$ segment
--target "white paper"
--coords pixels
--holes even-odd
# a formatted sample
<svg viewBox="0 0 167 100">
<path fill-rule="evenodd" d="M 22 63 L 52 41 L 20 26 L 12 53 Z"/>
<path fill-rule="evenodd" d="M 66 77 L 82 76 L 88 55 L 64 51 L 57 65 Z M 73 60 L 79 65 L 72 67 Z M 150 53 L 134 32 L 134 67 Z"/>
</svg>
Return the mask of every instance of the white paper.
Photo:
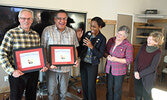
<svg viewBox="0 0 167 100">
<path fill-rule="evenodd" d="M 22 68 L 26 68 L 30 67 L 37 66 L 41 65 L 39 53 L 40 52 L 36 51 L 34 52 L 24 53 L 20 54 L 21 62 L 21 64 Z"/>
<path fill-rule="evenodd" d="M 55 62 L 71 62 L 71 50 L 69 49 L 56 49 L 54 50 L 55 54 Z"/>
</svg>

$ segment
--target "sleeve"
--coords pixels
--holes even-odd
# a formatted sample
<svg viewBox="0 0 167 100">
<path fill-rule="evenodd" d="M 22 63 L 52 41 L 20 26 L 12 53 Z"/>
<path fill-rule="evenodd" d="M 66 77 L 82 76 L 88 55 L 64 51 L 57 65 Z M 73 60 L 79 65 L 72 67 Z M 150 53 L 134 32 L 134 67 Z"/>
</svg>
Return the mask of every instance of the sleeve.
<svg viewBox="0 0 167 100">
<path fill-rule="evenodd" d="M 41 46 L 41 41 L 40 43 L 41 40 L 39 35 L 40 34 L 35 31 L 33 31 L 36 35 L 38 42 L 37 46 Z"/>
<path fill-rule="evenodd" d="M 9 58 L 10 60 L 12 55 L 8 55 L 12 52 L 13 41 L 13 37 L 11 33 L 10 32 L 9 30 L 5 35 L 1 45 L 0 48 L 0 65 L 7 74 L 12 75 L 12 74 L 14 71 L 14 69 L 10 63 Z"/>
<path fill-rule="evenodd" d="M 49 29 L 45 28 L 42 33 L 41 42 L 41 46 L 44 46 L 44 48 L 47 48 L 48 40 L 48 30 Z"/>
<path fill-rule="evenodd" d="M 109 54 L 109 50 L 111 49 L 112 41 L 113 41 L 112 38 L 110 38 L 107 43 L 105 47 L 105 50 L 104 57 L 107 57 Z"/>
<path fill-rule="evenodd" d="M 157 68 L 160 61 L 161 55 L 161 53 L 159 53 L 155 55 L 150 65 L 151 66 L 149 66 L 140 72 L 139 71 L 139 75 L 141 78 L 146 76 L 147 75 L 148 75 L 156 71 Z"/>
<path fill-rule="evenodd" d="M 132 63 L 133 59 L 133 46 L 131 44 L 127 46 L 126 54 L 126 58 L 124 59 L 126 59 L 126 63 L 127 65 Z"/>
</svg>

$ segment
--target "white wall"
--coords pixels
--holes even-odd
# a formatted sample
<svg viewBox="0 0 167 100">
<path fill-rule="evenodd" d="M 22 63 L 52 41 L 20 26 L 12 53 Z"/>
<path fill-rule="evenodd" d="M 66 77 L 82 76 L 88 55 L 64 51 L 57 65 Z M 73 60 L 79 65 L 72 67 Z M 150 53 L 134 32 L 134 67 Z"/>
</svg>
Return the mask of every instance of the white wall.
<svg viewBox="0 0 167 100">
<path fill-rule="evenodd" d="M 155 5 L 156 6 L 157 2 L 162 1 L 164 1 L 162 0 L 157 0 L 159 1 L 154 0 L 0 0 L 0 5 L 16 6 L 27 7 L 43 8 L 48 9 L 64 9 L 70 11 L 85 12 L 89 13 L 87 15 L 88 18 L 91 18 L 95 16 L 99 16 L 103 18 L 104 19 L 112 20 L 116 20 L 117 16 L 117 14 L 138 14 L 145 10 L 149 5 L 151 7 Z M 151 3 L 153 3 L 154 5 L 151 5 Z M 154 3 L 152 1 L 156 2 Z M 162 8 L 161 5 L 160 7 Z M 139 19 L 134 19 L 137 20 Z M 164 5 L 163 7 L 165 7 Z M 167 0 L 164 0 L 165 1 Z"/>
<path fill-rule="evenodd" d="M 147 0 L 151 3 L 148 3 L 146 9 L 157 9 L 161 15 L 162 14 L 167 15 L 167 0 Z"/>
</svg>

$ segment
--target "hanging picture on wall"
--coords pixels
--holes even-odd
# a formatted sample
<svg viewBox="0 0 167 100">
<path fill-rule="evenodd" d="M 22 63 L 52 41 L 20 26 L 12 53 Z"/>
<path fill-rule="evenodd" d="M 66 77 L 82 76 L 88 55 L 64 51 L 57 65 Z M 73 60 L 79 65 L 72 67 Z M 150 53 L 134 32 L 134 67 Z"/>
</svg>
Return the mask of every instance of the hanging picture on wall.
<svg viewBox="0 0 167 100">
<path fill-rule="evenodd" d="M 10 29 L 18 26 L 19 25 L 18 16 L 19 11 L 24 8 L 31 9 L 34 13 L 34 18 L 33 23 L 31 27 L 34 30 L 38 32 L 40 36 L 41 36 L 43 29 L 48 26 L 54 24 L 54 20 L 55 14 L 57 10 L 49 9 L 32 8 L 24 7 L 7 6 L 0 5 L 0 44 L 2 40 L 5 33 Z M 81 28 L 84 32 L 85 30 L 86 22 L 86 18 L 87 14 L 83 12 L 77 12 L 67 11 L 68 15 L 67 24 L 67 26 L 76 30 L 79 28 Z"/>
</svg>

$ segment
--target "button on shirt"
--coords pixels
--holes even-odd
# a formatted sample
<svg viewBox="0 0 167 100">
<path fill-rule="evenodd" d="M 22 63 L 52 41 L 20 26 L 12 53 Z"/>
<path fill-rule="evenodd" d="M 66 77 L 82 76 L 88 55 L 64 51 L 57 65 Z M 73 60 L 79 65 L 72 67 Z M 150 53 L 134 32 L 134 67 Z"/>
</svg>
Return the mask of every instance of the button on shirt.
<svg viewBox="0 0 167 100">
<path fill-rule="evenodd" d="M 29 32 L 25 32 L 20 26 L 17 27 L 13 29 L 11 29 L 5 34 L 4 38 L 0 47 L 0 65 L 5 71 L 7 73 L 10 75 L 13 73 L 15 68 L 14 68 L 13 51 L 13 50 L 21 48 L 26 48 L 40 46 L 40 38 L 37 32 L 34 31 L 30 29 L 30 31 Z"/>
<path fill-rule="evenodd" d="M 121 63 L 117 62 L 114 62 L 107 60 L 106 71 L 106 73 L 111 73 L 109 72 L 111 68 L 111 71 L 112 75 L 118 76 L 121 75 L 125 75 L 127 70 L 127 65 L 131 63 L 133 60 L 133 47 L 129 41 L 127 39 L 123 40 L 124 41 L 113 50 L 115 51 L 112 51 L 115 45 L 115 41 L 116 37 L 113 38 L 109 39 L 109 40 L 106 47 L 106 53 L 112 56 L 114 56 L 118 58 L 125 58 L 126 60 L 126 64 Z"/>
<path fill-rule="evenodd" d="M 75 45 L 73 46 L 78 47 L 79 45 L 76 35 L 75 31 L 72 29 L 68 27 L 67 26 L 63 32 L 61 32 L 57 29 L 56 25 L 53 25 L 46 27 L 43 32 L 42 35 L 41 41 L 41 45 L 45 46 L 43 47 L 47 49 L 47 54 L 49 54 L 49 45 L 55 45 L 59 44 L 64 45 Z M 70 66 L 58 66 L 58 68 L 57 69 L 53 69 L 52 71 L 59 72 L 69 72 L 71 68 Z M 49 58 L 49 55 L 47 55 L 47 58 Z"/>
</svg>

